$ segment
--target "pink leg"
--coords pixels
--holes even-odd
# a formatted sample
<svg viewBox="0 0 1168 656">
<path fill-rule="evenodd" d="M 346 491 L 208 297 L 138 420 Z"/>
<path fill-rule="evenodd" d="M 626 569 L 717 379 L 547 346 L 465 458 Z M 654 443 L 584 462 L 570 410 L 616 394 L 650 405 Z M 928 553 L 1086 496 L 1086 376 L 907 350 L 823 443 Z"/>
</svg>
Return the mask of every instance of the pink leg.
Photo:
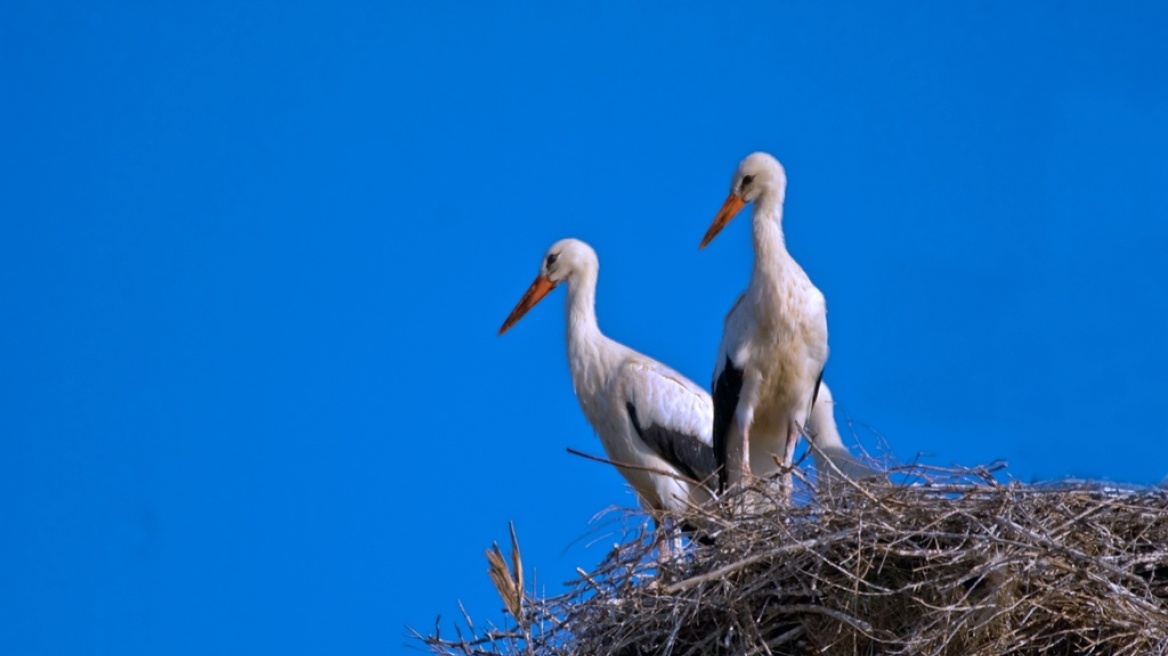
<svg viewBox="0 0 1168 656">
<path fill-rule="evenodd" d="M 659 563 L 667 562 L 672 556 L 672 549 L 671 541 L 666 537 L 668 526 L 661 518 L 654 517 L 653 524 L 655 532 L 657 536 L 657 558 Z"/>
<path fill-rule="evenodd" d="M 749 437 L 749 425 L 742 427 L 741 432 L 742 436 L 741 443 L 741 479 L 744 484 L 748 484 L 752 479 L 752 473 L 750 467 L 750 460 L 749 456 L 750 452 Z"/>
<path fill-rule="evenodd" d="M 789 500 L 793 491 L 793 480 L 791 470 L 793 463 L 793 455 L 800 436 L 800 432 L 798 426 L 792 422 L 789 427 L 783 455 L 783 461 L 784 472 L 782 478 L 782 497 Z"/>
<path fill-rule="evenodd" d="M 783 466 L 790 467 L 793 463 L 793 455 L 801 434 L 799 427 L 792 423 L 789 427 L 784 453 Z"/>
<path fill-rule="evenodd" d="M 727 482 L 730 487 L 747 483 L 751 478 L 751 474 L 749 462 L 749 440 L 748 429 L 742 427 L 737 418 L 732 421 L 730 429 L 730 439 L 727 446 Z"/>
</svg>

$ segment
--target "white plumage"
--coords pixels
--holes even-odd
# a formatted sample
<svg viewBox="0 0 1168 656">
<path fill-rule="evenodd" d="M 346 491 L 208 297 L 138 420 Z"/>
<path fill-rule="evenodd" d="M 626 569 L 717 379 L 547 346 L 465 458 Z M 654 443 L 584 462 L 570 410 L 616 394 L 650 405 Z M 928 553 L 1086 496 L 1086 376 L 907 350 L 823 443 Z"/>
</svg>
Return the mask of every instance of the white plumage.
<svg viewBox="0 0 1168 656">
<path fill-rule="evenodd" d="M 567 316 L 566 336 L 569 367 L 575 392 L 583 412 L 598 435 L 606 453 L 637 493 L 646 510 L 679 514 L 688 501 L 699 505 L 710 498 L 709 489 L 690 481 L 707 481 L 713 477 L 714 458 L 711 446 L 712 400 L 703 390 L 677 372 L 605 336 L 598 327 L 595 311 L 595 293 L 599 264 L 595 251 L 583 241 L 567 239 L 555 243 L 546 253 L 536 279 L 499 330 L 502 335 L 559 283 L 567 282 L 566 308 Z"/>
<path fill-rule="evenodd" d="M 781 222 L 786 186 L 785 170 L 775 158 L 765 153 L 753 153 L 742 161 L 733 176 L 730 194 L 700 244 L 704 248 L 747 203 L 753 202 L 752 232 L 755 257 L 749 284 L 727 315 L 714 373 L 715 413 L 713 443 L 720 474 L 720 486 L 738 484 L 753 475 L 766 476 L 777 470 L 776 457 L 785 465 L 790 465 L 796 443 L 807 421 L 828 354 L 825 298 L 786 249 Z"/>
<path fill-rule="evenodd" d="M 834 398 L 826 383 L 821 383 L 816 402 L 812 410 L 808 425 L 808 437 L 811 444 L 810 448 L 817 474 L 817 485 L 821 491 L 836 486 L 845 479 L 855 480 L 867 477 L 880 475 L 879 473 L 853 456 L 843 443 L 834 417 Z"/>
</svg>

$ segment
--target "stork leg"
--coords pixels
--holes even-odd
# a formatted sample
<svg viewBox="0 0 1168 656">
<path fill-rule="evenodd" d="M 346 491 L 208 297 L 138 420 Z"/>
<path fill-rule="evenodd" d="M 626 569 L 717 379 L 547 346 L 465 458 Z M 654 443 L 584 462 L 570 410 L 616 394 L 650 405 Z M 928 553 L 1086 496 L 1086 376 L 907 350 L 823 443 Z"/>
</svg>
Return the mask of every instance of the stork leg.
<svg viewBox="0 0 1168 656">
<path fill-rule="evenodd" d="M 730 425 L 730 439 L 727 445 L 726 467 L 728 468 L 728 476 L 727 481 L 729 486 L 748 484 L 752 479 L 752 473 L 750 467 L 750 458 L 749 433 L 753 412 L 740 410 Z"/>
<path fill-rule="evenodd" d="M 740 456 L 740 479 L 743 484 L 749 484 L 752 480 L 752 472 L 750 466 L 750 457 L 749 459 L 750 449 L 749 436 L 750 424 L 744 424 L 741 430 L 742 437 L 740 444 L 741 451 Z"/>
<path fill-rule="evenodd" d="M 673 550 L 674 546 L 668 536 L 670 524 L 666 518 L 654 516 L 653 521 L 654 534 L 656 538 L 657 556 L 658 563 L 664 563 L 670 560 L 673 554 Z"/>
<path fill-rule="evenodd" d="M 743 478 L 742 469 L 743 453 L 747 434 L 740 429 L 736 418 L 730 425 L 730 439 L 726 441 L 726 487 L 731 488 L 741 486 Z"/>
<path fill-rule="evenodd" d="M 792 495 L 793 489 L 793 479 L 792 475 L 793 457 L 801 432 L 798 424 L 791 422 L 789 426 L 782 459 L 783 468 L 781 497 L 785 500 L 789 501 Z"/>
</svg>

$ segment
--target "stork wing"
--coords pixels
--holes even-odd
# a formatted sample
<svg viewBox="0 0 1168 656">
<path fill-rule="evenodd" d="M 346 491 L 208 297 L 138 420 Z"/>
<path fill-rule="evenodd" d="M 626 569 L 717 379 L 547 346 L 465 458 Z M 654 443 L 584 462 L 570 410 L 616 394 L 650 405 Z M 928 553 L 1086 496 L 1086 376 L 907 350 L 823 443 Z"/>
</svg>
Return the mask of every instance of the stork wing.
<svg viewBox="0 0 1168 656">
<path fill-rule="evenodd" d="M 712 385 L 713 399 L 713 420 L 712 441 L 719 484 L 719 491 L 724 491 L 727 481 L 728 473 L 725 467 L 730 428 L 735 415 L 743 383 L 743 369 L 734 363 L 733 356 L 738 354 L 749 333 L 747 313 L 743 302 L 745 295 L 740 295 L 724 319 L 723 337 L 719 347 Z"/>
<path fill-rule="evenodd" d="M 629 382 L 625 391 L 626 410 L 637 434 L 655 453 L 685 475 L 699 481 L 705 481 L 713 475 L 715 468 L 714 454 L 710 444 L 710 431 L 712 420 L 712 406 L 710 398 L 704 391 L 678 373 L 654 361 L 634 360 L 624 364 Z"/>
<path fill-rule="evenodd" d="M 729 358 L 726 358 L 713 385 L 713 401 L 714 407 L 712 445 L 718 477 L 719 491 L 724 491 L 727 481 L 726 460 L 730 429 L 736 410 L 743 382 L 743 370 L 735 367 Z"/>
</svg>

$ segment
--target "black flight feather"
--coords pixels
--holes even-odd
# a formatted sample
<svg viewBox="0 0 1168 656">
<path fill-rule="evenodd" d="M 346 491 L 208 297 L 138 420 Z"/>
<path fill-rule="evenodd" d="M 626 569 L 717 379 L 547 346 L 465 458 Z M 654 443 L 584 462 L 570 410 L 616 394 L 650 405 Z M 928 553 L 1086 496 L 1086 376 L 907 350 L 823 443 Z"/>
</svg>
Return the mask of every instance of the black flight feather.
<svg viewBox="0 0 1168 656">
<path fill-rule="evenodd" d="M 735 415 L 743 383 L 743 370 L 735 367 L 728 356 L 725 365 L 718 379 L 714 381 L 712 398 L 714 409 L 713 431 L 712 440 L 715 463 L 718 473 L 718 492 L 724 491 L 727 483 L 728 475 L 726 466 L 727 451 L 730 427 Z"/>
<path fill-rule="evenodd" d="M 688 477 L 698 481 L 704 481 L 712 475 L 715 467 L 715 460 L 712 448 L 693 435 L 654 424 L 643 426 L 639 422 L 634 403 L 628 402 L 626 408 L 633 426 L 639 437 L 662 458 Z"/>
</svg>

